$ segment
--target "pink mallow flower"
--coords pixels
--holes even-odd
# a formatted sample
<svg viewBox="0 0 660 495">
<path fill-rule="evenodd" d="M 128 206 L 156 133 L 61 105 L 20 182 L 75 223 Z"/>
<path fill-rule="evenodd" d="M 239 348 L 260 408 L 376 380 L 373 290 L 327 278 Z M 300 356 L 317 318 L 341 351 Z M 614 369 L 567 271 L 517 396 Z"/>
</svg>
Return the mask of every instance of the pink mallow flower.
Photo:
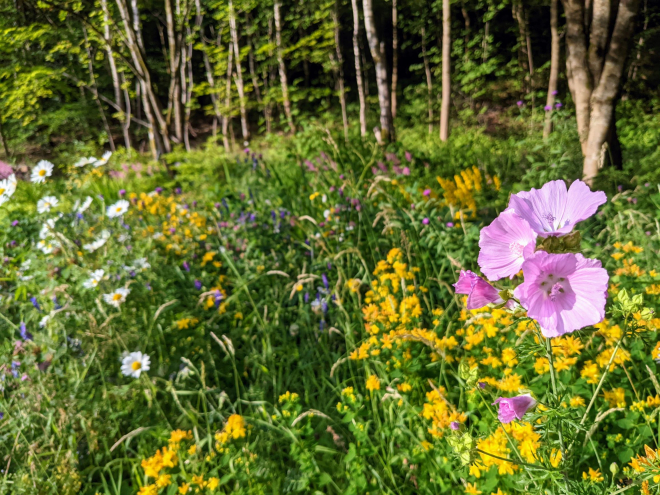
<svg viewBox="0 0 660 495">
<path fill-rule="evenodd" d="M 460 271 L 459 280 L 454 285 L 456 294 L 467 294 L 467 310 L 479 309 L 490 303 L 499 304 L 504 302 L 500 296 L 498 290 L 491 285 L 486 281 L 471 271 Z"/>
<path fill-rule="evenodd" d="M 537 320 L 545 337 L 557 337 L 600 322 L 604 319 L 609 276 L 599 260 L 589 259 L 579 254 L 550 254 L 544 251 L 538 251 L 533 257 L 525 261 L 522 266 L 524 282 L 514 290 L 514 295 L 527 311 L 528 316 Z"/>
<path fill-rule="evenodd" d="M 486 277 L 492 281 L 507 277 L 513 278 L 520 270 L 525 259 L 533 255 L 535 249 L 537 234 L 533 231 L 528 222 L 517 215 L 514 210 L 508 209 L 503 212 L 488 226 L 481 230 L 479 244 L 480 249 L 478 263 Z"/>
<path fill-rule="evenodd" d="M 498 417 L 501 423 L 507 424 L 515 419 L 522 420 L 525 413 L 536 405 L 536 400 L 532 398 L 530 394 L 526 394 L 511 398 L 505 398 L 501 397 L 497 398 L 493 404 L 499 406 Z"/>
<path fill-rule="evenodd" d="M 511 196 L 509 206 L 521 217 L 526 220 L 534 231 L 542 237 L 567 235 L 578 222 L 582 221 L 595 214 L 598 207 L 607 201 L 605 193 L 601 191 L 592 192 L 586 184 L 579 180 L 574 181 L 568 190 L 563 180 L 555 180 L 547 183 L 539 190 L 533 188 L 529 191 L 523 191 Z"/>
</svg>

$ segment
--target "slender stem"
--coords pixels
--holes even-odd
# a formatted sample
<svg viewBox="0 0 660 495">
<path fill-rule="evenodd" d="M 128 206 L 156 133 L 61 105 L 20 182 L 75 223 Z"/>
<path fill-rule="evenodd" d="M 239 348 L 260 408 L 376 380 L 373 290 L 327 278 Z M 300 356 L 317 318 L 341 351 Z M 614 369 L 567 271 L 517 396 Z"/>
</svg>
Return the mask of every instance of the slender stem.
<svg viewBox="0 0 660 495">
<path fill-rule="evenodd" d="M 501 457 L 477 448 L 475 451 L 481 454 L 486 455 L 504 461 L 523 466 L 536 470 L 551 471 L 555 471 L 544 467 L 527 463 L 523 461 L 517 461 L 513 459 Z"/>
<path fill-rule="evenodd" d="M 609 372 L 610 367 L 623 340 L 625 333 L 624 334 L 619 341 L 616 346 L 601 378 L 594 393 L 586 410 L 580 422 L 580 425 L 583 425 L 587 418 L 589 412 L 595 401 L 607 375 Z"/>
<path fill-rule="evenodd" d="M 546 338 L 546 347 L 549 364 L 552 388 L 555 401 L 558 401 L 558 395 L 556 381 L 556 376 L 553 360 L 552 347 L 550 338 Z M 563 439 L 562 425 L 560 419 L 558 426 L 558 434 L 562 458 L 566 463 L 566 451 Z M 566 487 L 567 492 L 569 494 L 567 473 L 563 469 L 562 471 Z"/>
</svg>

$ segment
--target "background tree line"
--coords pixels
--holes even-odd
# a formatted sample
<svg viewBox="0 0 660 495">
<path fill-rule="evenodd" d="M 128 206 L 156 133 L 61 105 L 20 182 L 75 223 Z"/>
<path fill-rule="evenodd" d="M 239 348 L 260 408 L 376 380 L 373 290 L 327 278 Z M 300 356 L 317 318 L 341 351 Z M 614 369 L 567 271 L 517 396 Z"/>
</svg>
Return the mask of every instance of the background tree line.
<svg viewBox="0 0 660 495">
<path fill-rule="evenodd" d="M 503 109 L 517 104 L 545 111 L 544 134 L 552 131 L 552 110 L 571 101 L 585 160 L 584 174 L 592 178 L 605 161 L 622 162 L 614 123 L 616 103 L 621 97 L 649 100 L 658 96 L 660 73 L 655 66 L 659 47 L 660 4 L 647 0 L 100 0 L 0 0 L 0 138 L 7 157 L 55 146 L 67 140 L 95 140 L 113 150 L 120 145 L 151 152 L 155 158 L 179 145 L 188 149 L 211 135 L 229 149 L 261 133 L 294 132 L 307 120 L 324 115 L 336 115 L 346 137 L 357 131 L 364 137 L 373 132 L 381 143 L 395 139 L 397 126 L 421 123 L 445 141 L 450 133 L 450 116 L 463 122 L 488 123 Z"/>
</svg>

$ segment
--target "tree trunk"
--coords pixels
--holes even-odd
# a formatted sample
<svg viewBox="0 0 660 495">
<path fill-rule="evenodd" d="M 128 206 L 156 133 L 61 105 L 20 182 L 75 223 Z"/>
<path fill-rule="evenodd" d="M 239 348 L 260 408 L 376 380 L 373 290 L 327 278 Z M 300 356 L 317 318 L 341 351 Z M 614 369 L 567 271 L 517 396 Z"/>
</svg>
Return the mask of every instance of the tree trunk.
<svg viewBox="0 0 660 495">
<path fill-rule="evenodd" d="M 546 101 L 544 131 L 543 135 L 546 139 L 552 131 L 552 112 L 554 105 L 559 72 L 560 44 L 560 40 L 558 30 L 558 4 L 559 0 L 551 0 L 550 22 L 551 30 L 551 62 L 547 96 Z"/>
<path fill-rule="evenodd" d="M 593 15 L 589 22 L 587 18 L 589 10 L 583 0 L 562 0 L 567 21 L 567 72 L 569 83 L 576 107 L 576 114 L 584 158 L 583 173 L 585 181 L 591 185 L 608 156 L 615 166 L 620 155 L 614 120 L 616 100 L 620 90 L 622 75 L 634 26 L 634 19 L 639 7 L 639 0 L 619 0 L 614 23 L 609 0 L 593 0 L 591 7 Z M 608 150 L 608 139 L 611 143 Z"/>
<path fill-rule="evenodd" d="M 180 76 L 180 67 L 185 63 L 181 56 L 177 41 L 177 35 L 175 31 L 174 19 L 171 4 L 171 0 L 165 0 L 165 5 L 166 21 L 168 44 L 170 84 L 168 108 L 172 109 L 174 137 L 178 143 L 183 142 L 183 126 L 182 105 L 183 81 Z M 168 114 L 168 122 L 172 121 Z"/>
<path fill-rule="evenodd" d="M 398 23 L 397 0 L 392 0 L 392 65 L 391 88 L 391 107 L 392 119 L 396 119 L 397 103 L 398 66 L 398 29 L 397 25 Z"/>
<path fill-rule="evenodd" d="M 225 102 L 226 114 L 227 114 L 223 120 L 222 128 L 223 136 L 223 143 L 226 151 L 230 152 L 230 146 L 227 132 L 231 122 L 232 111 L 231 110 L 231 87 L 233 59 L 233 52 L 230 41 L 228 48 L 228 56 L 226 77 L 225 84 Z M 233 126 L 232 129 L 232 145 L 234 141 L 233 136 Z"/>
<path fill-rule="evenodd" d="M 429 134 L 433 134 L 433 117 L 432 94 L 432 76 L 429 59 L 427 54 L 426 45 L 425 27 L 422 27 L 421 35 L 422 37 L 422 52 L 425 71 L 428 97 L 427 101 L 428 111 L 428 122 Z"/>
<path fill-rule="evenodd" d="M 292 134 L 296 132 L 292 114 L 291 103 L 289 98 L 289 94 L 286 70 L 283 55 L 282 37 L 281 28 L 281 17 L 280 12 L 281 4 L 280 0 L 274 0 L 274 15 L 276 36 L 277 58 L 279 67 L 279 71 L 283 103 L 285 114 Z"/>
<path fill-rule="evenodd" d="M 122 92 L 123 90 L 124 104 L 124 114 L 123 129 L 125 140 L 128 139 L 127 144 L 127 149 L 131 149 L 130 137 L 131 115 L 132 110 L 131 107 L 131 101 L 126 80 L 123 71 L 120 73 Z"/>
<path fill-rule="evenodd" d="M 353 22 L 353 48 L 358 91 L 359 103 L 359 110 L 360 132 L 363 139 L 366 135 L 366 105 L 364 88 L 364 84 L 362 76 L 361 59 L 359 40 L 359 28 L 360 24 L 359 19 L 359 12 L 357 0 L 352 0 Z"/>
<path fill-rule="evenodd" d="M 447 142 L 449 135 L 449 115 L 451 90 L 450 86 L 451 82 L 451 35 L 450 0 L 443 0 L 443 26 L 442 49 L 442 99 L 441 108 L 440 131 L 440 139 Z"/>
<path fill-rule="evenodd" d="M 101 0 L 101 5 L 103 12 L 103 18 L 104 28 L 103 33 L 108 63 L 113 84 L 116 105 L 120 108 L 122 126 L 125 146 L 127 150 L 131 148 L 129 128 L 126 124 L 127 119 L 130 126 L 130 119 L 126 114 L 123 101 L 123 95 L 121 87 L 119 75 L 114 57 L 112 45 L 112 39 L 110 33 L 110 17 L 107 0 Z"/>
<path fill-rule="evenodd" d="M 513 12 L 518 24 L 519 30 L 519 43 L 522 54 L 522 64 L 523 68 L 528 74 L 527 78 L 528 82 L 526 92 L 532 94 L 532 98 L 534 99 L 533 77 L 534 69 L 531 41 L 528 25 L 528 14 L 524 9 L 522 1 L 519 3 L 515 1 L 512 5 Z"/>
<path fill-rule="evenodd" d="M 229 0 L 228 4 L 229 8 L 229 15 L 230 31 L 235 58 L 236 76 L 236 84 L 239 97 L 239 103 L 241 118 L 241 124 L 242 136 L 245 142 L 249 139 L 249 131 L 247 117 L 246 103 L 243 80 L 239 46 L 235 15 L 233 7 L 233 1 Z"/>
<path fill-rule="evenodd" d="M 348 142 L 348 136 L 349 126 L 346 107 L 345 84 L 343 66 L 343 59 L 340 42 L 340 29 L 338 15 L 338 0 L 336 0 L 334 9 L 332 13 L 333 18 L 334 30 L 335 49 L 337 58 L 336 65 L 337 81 L 342 118 L 345 141 Z"/>
<path fill-rule="evenodd" d="M 393 138 L 394 132 L 392 121 L 390 89 L 388 83 L 388 78 L 386 62 L 385 43 L 379 40 L 376 28 L 373 10 L 372 0 L 363 0 L 364 23 L 371 54 L 375 64 L 378 94 L 380 109 L 380 136 L 383 143 L 390 142 Z"/>
<path fill-rule="evenodd" d="M 88 59 L 88 68 L 90 80 L 90 85 L 93 89 L 94 99 L 97 105 L 104 128 L 108 136 L 109 144 L 112 151 L 115 152 L 115 146 L 110 127 L 105 115 L 103 107 L 98 96 L 98 89 L 94 72 L 93 63 L 94 58 L 90 46 L 86 27 L 83 26 L 83 31 L 85 42 L 85 47 Z"/>
</svg>

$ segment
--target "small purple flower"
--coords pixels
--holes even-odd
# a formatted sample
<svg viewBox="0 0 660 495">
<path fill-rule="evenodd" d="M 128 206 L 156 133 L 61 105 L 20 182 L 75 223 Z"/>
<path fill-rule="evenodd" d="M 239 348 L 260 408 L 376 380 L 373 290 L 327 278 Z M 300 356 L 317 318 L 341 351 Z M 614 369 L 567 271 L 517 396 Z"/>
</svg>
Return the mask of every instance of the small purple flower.
<svg viewBox="0 0 660 495">
<path fill-rule="evenodd" d="M 557 96 L 559 93 L 560 92 L 555 89 L 552 93 L 552 96 Z"/>
<path fill-rule="evenodd" d="M 492 405 L 499 405 L 498 417 L 501 423 L 507 424 L 515 419 L 522 420 L 525 413 L 536 405 L 536 401 L 528 394 L 526 394 L 511 398 L 498 397 Z"/>
<path fill-rule="evenodd" d="M 148 282 L 146 283 L 145 284 L 146 289 L 150 291 L 151 289 L 152 291 L 152 288 Z"/>
<path fill-rule="evenodd" d="M 319 325 L 319 329 L 322 333 L 324 331 L 325 325 L 325 320 L 321 320 Z"/>
<path fill-rule="evenodd" d="M 182 193 L 182 189 L 180 187 L 176 187 L 178 188 L 175 188 L 175 194 L 180 195 Z"/>
<path fill-rule="evenodd" d="M 423 226 L 424 225 L 428 225 L 430 221 L 429 218 L 425 217 L 422 221 Z"/>
<path fill-rule="evenodd" d="M 163 192 L 163 188 L 161 187 L 156 187 L 155 190 L 155 192 L 159 194 Z"/>
<path fill-rule="evenodd" d="M 452 222 L 447 222 L 446 225 L 448 228 L 452 228 L 454 227 L 454 223 Z"/>
<path fill-rule="evenodd" d="M 24 322 L 20 322 L 20 334 L 22 339 L 25 340 L 32 340 L 33 338 L 32 334 L 31 333 L 27 331 L 26 326 Z"/>
<path fill-rule="evenodd" d="M 650 231 L 646 231 L 645 233 L 648 237 L 649 235 L 650 237 L 651 233 Z"/>
<path fill-rule="evenodd" d="M 405 176 L 409 176 L 410 174 L 410 168 L 406 166 L 405 166 L 402 171 L 402 174 Z"/>
<path fill-rule="evenodd" d="M 555 104 L 555 108 L 558 109 L 562 108 L 563 104 L 560 102 L 558 102 Z"/>
<path fill-rule="evenodd" d="M 425 189 L 423 192 L 423 196 L 428 196 L 426 197 L 430 196 L 431 192 L 432 192 L 431 189 Z"/>
<path fill-rule="evenodd" d="M 504 302 L 500 296 L 498 290 L 473 272 L 461 270 L 459 280 L 454 284 L 455 290 L 457 294 L 464 294 L 468 295 L 466 306 L 468 310 L 479 309 L 490 303 L 499 304 Z"/>
<path fill-rule="evenodd" d="M 547 104 L 544 108 L 545 111 L 548 112 L 546 111 L 550 111 L 552 110 L 552 106 L 548 105 Z"/>
<path fill-rule="evenodd" d="M 524 102 L 520 100 L 518 101 L 516 102 L 518 103 L 516 103 L 519 108 L 521 108 L 524 104 Z"/>
<path fill-rule="evenodd" d="M 120 189 L 118 193 L 120 197 L 122 197 L 126 194 L 126 190 L 124 189 Z"/>
<path fill-rule="evenodd" d="M 37 297 L 31 297 L 30 300 L 34 307 L 35 308 L 40 311 L 41 311 L 41 308 L 36 298 Z"/>
<path fill-rule="evenodd" d="M 172 235 L 173 234 L 176 232 L 176 228 L 172 227 L 170 227 L 169 231 Z"/>
<path fill-rule="evenodd" d="M 485 382 L 478 382 L 478 385 L 480 389 L 485 389 L 487 385 L 487 383 Z"/>
<path fill-rule="evenodd" d="M 217 202 L 214 205 L 215 208 L 218 209 L 220 208 L 221 204 Z"/>
<path fill-rule="evenodd" d="M 194 285 L 196 290 L 201 290 L 202 286 L 202 284 L 200 280 L 195 280 Z"/>
<path fill-rule="evenodd" d="M 411 156 L 410 151 L 406 151 L 406 159 L 408 162 L 412 162 L 412 154 Z"/>
<path fill-rule="evenodd" d="M 13 220 L 11 224 L 13 228 L 14 227 L 16 226 L 20 223 L 19 222 L 18 220 Z"/>
<path fill-rule="evenodd" d="M 345 178 L 343 174 L 340 174 L 339 176 L 340 180 L 344 180 L 344 178 Z"/>
<path fill-rule="evenodd" d="M 187 261 L 184 261 L 183 264 L 183 268 L 186 269 L 184 270 L 188 272 L 190 271 L 190 267 Z"/>
<path fill-rule="evenodd" d="M 455 431 L 458 431 L 460 428 L 460 423 L 456 421 L 452 421 L 450 424 L 450 428 Z"/>
<path fill-rule="evenodd" d="M 304 303 L 308 303 L 309 301 L 309 297 L 310 297 L 308 292 L 305 292 L 303 299 L 304 299 Z"/>
<path fill-rule="evenodd" d="M 618 185 L 617 188 L 618 192 L 622 192 L 623 188 L 623 186 L 622 185 Z"/>
<path fill-rule="evenodd" d="M 322 274 L 322 279 L 324 286 L 327 289 L 325 290 L 329 289 L 329 286 L 328 279 L 325 273 Z"/>
</svg>

